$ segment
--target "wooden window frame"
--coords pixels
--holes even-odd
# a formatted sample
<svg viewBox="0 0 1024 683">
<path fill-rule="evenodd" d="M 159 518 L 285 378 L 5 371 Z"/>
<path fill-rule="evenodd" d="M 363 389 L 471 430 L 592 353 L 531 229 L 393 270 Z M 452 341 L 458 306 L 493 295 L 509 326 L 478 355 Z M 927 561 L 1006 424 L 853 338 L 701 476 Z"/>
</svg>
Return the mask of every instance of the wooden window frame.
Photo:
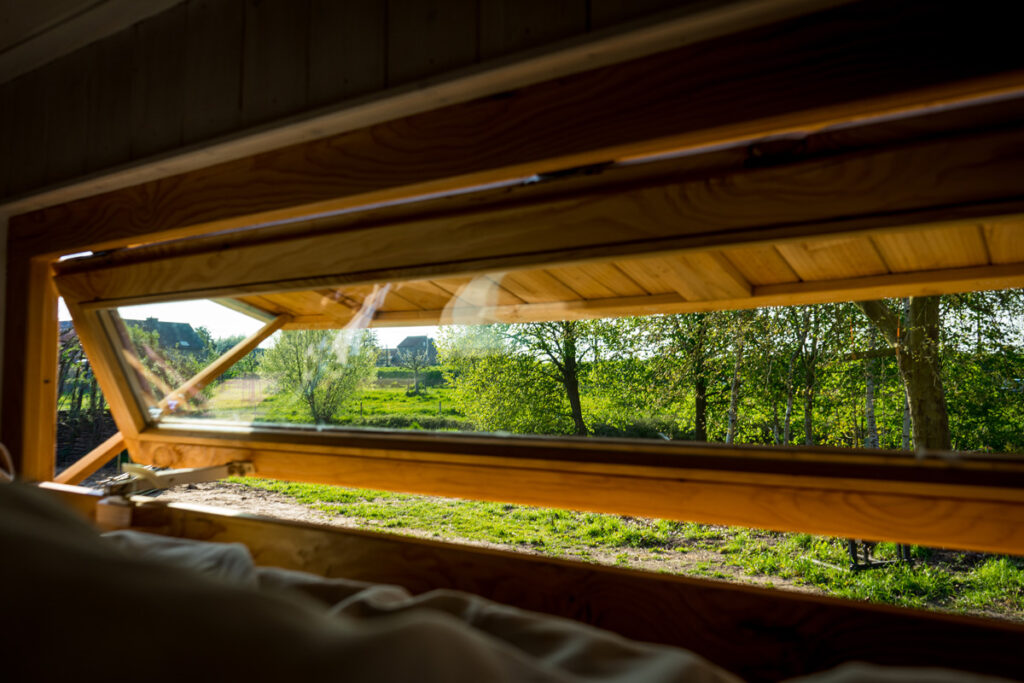
<svg viewBox="0 0 1024 683">
<path fill-rule="evenodd" d="M 1020 131 L 1007 129 L 890 145 L 767 168 L 722 169 L 716 155 L 610 169 L 600 176 L 465 196 L 452 208 L 450 198 L 374 209 L 370 220 L 358 213 L 239 233 L 156 245 L 58 265 L 57 283 L 69 306 L 87 353 L 100 361 L 97 373 L 134 460 L 162 466 L 197 467 L 252 460 L 259 476 L 715 523 L 953 547 L 988 552 L 1024 554 L 1024 464 L 996 456 L 918 455 L 819 448 L 765 448 L 621 441 L 429 435 L 417 436 L 342 431 L 313 434 L 269 428 L 210 428 L 149 423 L 117 368 L 119 353 L 104 330 L 104 310 L 116 305 L 372 282 L 385 276 L 396 279 L 476 273 L 562 259 L 587 260 L 674 250 L 686 253 L 722 247 L 841 239 L 954 226 L 1017 221 L 1024 208 L 1016 199 L 1024 162 L 1010 151 L 1024 144 Z M 705 308 L 746 307 L 955 292 L 1024 285 L 1024 263 L 1010 263 L 750 289 L 749 298 L 708 303 Z M 746 188 L 746 193 L 732 192 L 722 201 L 720 224 L 693 235 L 686 231 L 688 206 L 658 206 L 659 199 L 690 195 L 709 182 Z M 757 198 L 769 186 L 785 197 L 800 190 L 810 176 L 822 185 L 817 194 L 802 190 L 799 206 Z M 844 190 L 838 180 L 886 168 L 889 182 Z M 773 210 L 768 221 L 743 210 L 733 216 L 724 205 L 743 205 L 748 194 Z M 627 241 L 629 235 L 649 233 L 650 215 L 671 227 L 655 238 Z M 597 212 L 614 227 L 593 232 L 588 221 Z M 489 240 L 471 239 L 482 224 L 488 227 Z M 535 230 L 548 216 L 555 229 Z M 555 317 L 574 313 L 564 306 L 553 311 Z M 610 312 L 589 308 L 586 317 Z M 639 221 L 630 209 L 643 205 Z M 696 209 L 707 213 L 712 199 Z M 409 248 L 380 248 L 411 242 Z M 698 180 L 684 179 L 697 168 Z"/>
<path fill-rule="evenodd" d="M 146 288 L 149 275 L 114 251 L 109 258 L 110 283 L 143 284 L 115 293 L 100 278 L 74 277 L 74 264 L 63 265 L 61 284 L 79 321 L 90 306 L 255 291 L 518 267 L 543 259 L 568 260 L 823 236 L 843 236 L 931 224 L 1018 219 L 1024 212 L 1018 122 L 1024 85 L 1024 56 L 987 33 L 965 33 L 961 54 L 932 54 L 938 29 L 960 30 L 971 17 L 945 15 L 923 2 L 895 16 L 886 2 L 863 2 L 527 87 L 503 96 L 478 99 L 270 152 L 17 216 L 10 220 L 4 436 L 17 455 L 23 477 L 45 480 L 53 476 L 56 346 L 56 294 L 51 276 L 57 256 L 73 251 L 115 249 L 255 225 L 270 225 L 258 232 L 208 236 L 183 249 L 175 258 L 206 258 L 210 249 L 264 270 L 280 240 L 302 240 L 302 231 L 333 230 L 334 248 L 344 248 L 348 234 L 416 234 L 454 251 L 436 254 L 430 263 L 355 260 L 302 279 L 277 273 L 261 284 L 235 270 L 183 269 L 203 284 L 158 292 Z M 957 513 L 975 509 L 966 519 L 1003 519 L 979 538 L 918 522 L 915 529 L 898 529 L 898 540 L 935 544 L 943 541 L 991 551 L 1022 552 L 1018 487 L 956 487 L 952 469 L 943 481 L 906 476 L 880 505 L 894 510 L 905 504 L 956 498 Z M 81 327 L 125 440 L 138 457 L 171 462 L 211 459 L 210 453 L 280 452 L 272 437 L 243 444 L 221 436 L 175 433 L 176 443 L 159 436 L 126 397 L 111 349 L 87 320 Z M 1014 286 L 1023 282 L 1020 264 L 865 278 L 823 287 L 813 284 L 759 288 L 742 304 L 763 305 Z M 698 197 L 708 187 L 746 188 L 771 220 L 748 221 L 752 204 L 735 209 L 731 194 L 694 207 L 724 222 L 699 234 L 666 232 L 638 240 L 627 209 L 641 202 L 676 221 L 687 206 L 673 197 Z M 736 515 L 713 503 L 695 517 L 890 538 L 866 509 L 857 522 L 813 523 L 808 512 L 795 522 L 782 513 Z M 566 242 L 565 230 L 531 231 L 529 253 L 514 250 L 528 224 L 587 209 L 586 196 L 602 196 L 590 210 L 628 219 L 595 241 L 582 232 Z M 832 179 L 831 194 L 801 198 L 801 212 L 790 214 L 768 194 L 787 181 L 799 184 L 807 176 Z M 795 151 L 764 137 L 821 130 L 842 125 L 850 132 L 824 130 L 822 149 Z M 567 175 L 565 169 L 668 154 L 675 158 L 640 166 L 616 166 L 599 175 Z M 405 449 L 402 457 L 427 459 L 440 481 L 445 464 L 434 455 L 460 449 L 439 442 Z M 453 250 L 460 234 L 470 235 L 483 219 L 492 230 L 491 249 Z M 848 185 L 874 168 L 901 170 L 899 187 Z M 651 483 L 700 481 L 686 459 L 704 457 L 698 448 L 677 454 L 685 465 Z M 534 175 L 550 182 L 464 194 L 464 189 Z M 588 476 L 620 477 L 629 465 L 605 457 Z M 840 496 L 820 481 L 780 494 Z M 568 505 L 570 486 L 530 502 Z M 716 486 L 769 486 L 765 478 L 719 482 Z M 648 514 L 691 515 L 688 510 L 658 507 Z M 807 451 L 811 461 L 833 458 L 828 452 Z M 494 130 L 495 116 L 519 125 Z M 324 445 L 306 445 L 308 453 L 331 454 Z M 394 448 L 383 441 L 369 450 L 390 454 Z M 341 480 L 311 465 L 309 475 Z M 560 471 L 546 475 L 563 482 L 574 477 Z M 1013 464 L 976 464 L 999 472 Z M 786 82 L 800 82 L 798 90 L 778 90 Z M 889 127 L 870 122 L 904 117 Z M 853 470 L 844 479 L 865 479 Z"/>
<path fill-rule="evenodd" d="M 234 237 L 213 232 L 350 211 L 329 229 L 396 225 L 419 219 L 529 206 L 614 187 L 623 201 L 630 185 L 657 194 L 727 178 L 731 189 L 778 172 L 836 170 L 828 159 L 889 161 L 893 168 L 931 170 L 945 163 L 941 192 L 912 197 L 926 185 L 897 185 L 886 210 L 733 226 L 717 235 L 662 235 L 659 242 L 551 246 L 545 257 L 567 259 L 700 247 L 707 238 L 760 241 L 838 235 L 960 221 L 1017 220 L 1024 212 L 1014 129 L 1024 112 L 1024 63 L 1011 22 L 988 22 L 982 11 L 943 14 L 933 3 L 910 3 L 895 13 L 890 3 L 867 1 L 701 43 L 476 100 L 470 88 L 450 106 L 203 168 L 12 217 L 9 232 L 3 435 L 26 479 L 47 480 L 54 475 L 58 298 L 51 274 L 60 255 L 204 236 L 204 248 L 239 249 Z M 279 435 L 189 433 L 181 428 L 150 430 L 123 405 L 118 423 L 141 456 L 169 464 L 253 458 L 266 476 L 302 474 L 307 479 L 507 498 L 506 473 L 522 477 L 517 496 L 529 502 L 794 529 L 1014 553 L 1024 552 L 1020 474 L 1016 464 L 982 460 L 956 469 L 933 459 L 914 469 L 892 454 L 870 453 L 855 466 L 829 449 L 774 451 L 706 446 L 657 449 L 650 443 L 597 442 L 581 456 L 576 442 L 365 434 L 342 446 L 310 437 L 283 444 Z M 829 664 L 853 657 L 892 663 L 940 663 L 1012 675 L 1021 628 L 956 617 L 929 615 L 729 587 L 723 637 L 713 625 L 705 629 L 713 642 L 696 650 L 757 675 L 763 657 L 793 657 L 793 642 L 826 643 Z M 323 542 L 316 566 L 335 566 L 330 549 L 347 549 L 358 534 L 215 516 L 171 506 L 170 519 L 152 527 L 195 537 L 240 540 L 289 567 L 313 569 L 295 558 Z M 867 297 L 1018 285 L 1018 268 L 988 268 L 852 282 L 826 290 L 761 291 L 767 303 L 826 301 L 840 289 Z M 711 589 L 703 582 L 579 566 L 565 574 L 572 588 L 598 585 L 579 605 L 600 615 L 602 580 L 635 603 L 632 586 L 658 584 L 647 606 L 702 604 Z M 490 571 L 476 573 L 473 563 L 488 552 L 442 548 L 420 555 L 415 542 L 390 539 L 392 557 L 424 558 L 397 568 L 405 576 L 436 562 L 471 590 L 506 583 L 513 557 L 496 553 Z M 624 168 L 594 176 L 570 176 L 567 169 L 669 153 L 677 156 L 653 178 Z M 386 205 L 532 175 L 563 180 L 526 187 Z M 500 254 L 479 255 L 441 266 L 448 272 L 476 272 L 496 267 Z M 397 278 L 384 266 L 373 272 L 321 273 L 326 283 Z M 295 237 L 290 225 L 270 225 L 259 233 L 270 241 Z M 531 566 L 518 575 L 526 595 L 547 570 Z M 237 291 L 236 283 L 209 283 L 193 297 Z M 273 553 L 287 537 L 310 546 L 280 558 Z M 846 609 L 864 616 L 849 649 Z M 589 486 L 605 487 L 609 502 L 576 497 Z M 79 319 L 96 297 L 86 287 L 77 298 Z M 716 598 L 692 613 L 703 629 L 701 614 L 719 614 Z M 402 278 L 438 272 L 438 263 L 418 271 L 405 263 Z M 701 633 L 680 627 L 680 645 L 691 646 Z M 835 171 L 836 190 L 862 176 Z M 79 491 L 68 498 L 86 508 L 92 497 Z M 782 671 L 808 671 L 803 662 L 788 662 Z M 114 392 L 120 379 L 112 372 L 102 382 Z M 388 581 L 386 573 L 366 571 L 361 578 Z M 774 614 L 754 617 L 767 604 L 777 605 Z M 747 645 L 772 641 L 752 656 Z M 107 259 L 115 267 L 123 255 L 115 250 Z M 803 136 L 795 149 L 783 137 Z M 504 255 L 508 267 L 527 263 Z"/>
</svg>

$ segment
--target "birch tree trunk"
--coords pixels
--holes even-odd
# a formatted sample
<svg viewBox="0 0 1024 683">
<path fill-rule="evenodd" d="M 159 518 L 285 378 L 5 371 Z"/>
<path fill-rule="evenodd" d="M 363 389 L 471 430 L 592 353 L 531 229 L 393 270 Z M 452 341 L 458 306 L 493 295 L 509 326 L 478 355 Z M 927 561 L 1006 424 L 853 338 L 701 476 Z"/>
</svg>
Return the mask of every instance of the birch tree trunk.
<svg viewBox="0 0 1024 683">
<path fill-rule="evenodd" d="M 875 408 L 876 372 L 876 359 L 868 356 L 865 360 L 865 428 L 864 448 L 879 448 L 879 437 L 877 428 Z M 869 336 L 869 349 L 874 349 L 877 342 L 877 329 L 872 326 Z"/>
<path fill-rule="evenodd" d="M 693 351 L 694 400 L 695 418 L 695 441 L 707 442 L 707 391 L 706 360 L 707 314 L 698 314 L 696 340 Z"/>
<path fill-rule="evenodd" d="M 816 366 L 819 349 L 819 330 L 820 316 L 817 308 L 812 308 L 811 314 L 810 337 L 810 343 L 808 352 L 805 356 L 804 414 L 804 427 L 805 445 L 814 445 L 813 424 L 813 413 L 816 376 Z"/>
<path fill-rule="evenodd" d="M 792 437 L 792 417 L 795 395 L 795 369 L 798 358 L 802 356 L 806 339 L 810 326 L 810 308 L 804 308 L 798 334 L 798 343 L 791 356 L 790 354 L 787 381 L 787 402 L 784 420 L 784 428 L 783 443 L 790 444 Z"/>
<path fill-rule="evenodd" d="M 725 443 L 730 444 L 734 443 L 738 426 L 738 406 L 740 391 L 740 373 L 742 366 L 745 344 L 745 329 L 744 320 L 741 316 L 737 322 L 736 357 L 731 381 L 730 402 L 728 417 L 728 427 Z"/>
</svg>

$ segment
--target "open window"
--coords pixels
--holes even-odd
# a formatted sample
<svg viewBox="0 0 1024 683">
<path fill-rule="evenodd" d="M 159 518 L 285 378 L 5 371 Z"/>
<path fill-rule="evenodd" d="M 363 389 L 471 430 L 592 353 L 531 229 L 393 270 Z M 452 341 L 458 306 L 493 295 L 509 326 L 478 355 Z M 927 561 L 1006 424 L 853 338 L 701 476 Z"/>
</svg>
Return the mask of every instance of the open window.
<svg viewBox="0 0 1024 683">
<path fill-rule="evenodd" d="M 59 264 L 57 281 L 103 384 L 128 449 L 137 462 L 168 467 L 199 467 L 252 461 L 257 476 L 665 518 L 1001 552 L 1019 552 L 1018 504 L 1024 489 L 1024 462 L 1003 454 L 957 453 L 920 448 L 916 453 L 845 448 L 746 446 L 700 443 L 677 439 L 575 438 L 572 423 L 549 429 L 549 436 L 521 436 L 502 426 L 469 433 L 443 426 L 434 432 L 391 429 L 336 410 L 345 387 L 358 383 L 360 368 L 380 359 L 371 334 L 388 326 L 498 325 L 498 333 L 477 334 L 478 363 L 526 329 L 550 331 L 533 349 L 558 369 L 567 342 L 582 356 L 593 342 L 586 331 L 571 339 L 557 337 L 602 319 L 951 293 L 1024 284 L 1024 243 L 1009 224 L 928 226 L 850 231 L 811 229 L 783 238 L 772 235 L 700 235 L 701 245 L 654 251 L 620 245 L 594 215 L 588 201 L 564 206 L 553 221 L 523 235 L 521 216 L 510 225 L 499 210 L 488 214 L 493 222 L 420 220 L 368 231 L 315 229 L 240 243 L 227 250 L 222 242 L 198 239 Z M 174 367 L 171 355 L 187 363 L 188 348 L 158 348 L 135 310 L 152 310 L 168 301 L 197 301 L 197 295 L 212 300 L 201 303 L 250 322 L 240 342 L 191 379 Z M 210 381 L 252 354 L 259 354 L 301 405 L 272 407 L 260 398 L 202 393 Z M 442 233 L 448 236 L 444 254 L 476 259 L 470 267 L 429 252 Z M 642 211 L 622 223 L 657 231 L 663 223 Z M 614 207 L 614 193 L 591 200 Z M 570 395 L 568 420 L 580 408 Z M 544 251 L 563 252 L 556 261 Z"/>
</svg>

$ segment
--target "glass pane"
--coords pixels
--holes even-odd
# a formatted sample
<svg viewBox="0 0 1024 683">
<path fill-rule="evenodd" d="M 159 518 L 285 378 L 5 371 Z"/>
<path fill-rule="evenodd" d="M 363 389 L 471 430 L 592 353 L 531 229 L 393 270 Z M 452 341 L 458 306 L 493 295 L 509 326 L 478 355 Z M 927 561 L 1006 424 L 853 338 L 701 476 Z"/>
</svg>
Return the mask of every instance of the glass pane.
<svg viewBox="0 0 1024 683">
<path fill-rule="evenodd" d="M 261 328 L 266 322 L 212 301 L 195 301 L 120 307 L 111 318 L 110 330 L 120 341 L 124 350 L 124 364 L 138 390 L 138 398 L 156 420 L 160 415 L 178 415 L 209 416 L 211 412 L 210 400 L 216 388 L 221 392 L 236 393 L 239 381 L 242 385 L 250 379 L 259 348 L 229 367 L 209 385 L 182 393 L 178 391 L 199 373 L 236 345 Z M 247 414 L 239 416 L 223 411 L 236 419 L 251 419 Z M 237 383 L 225 385 L 233 380 Z"/>
<path fill-rule="evenodd" d="M 658 308 L 608 301 L 607 291 L 628 292 L 630 282 L 598 269 L 604 280 L 574 280 L 562 269 L 556 282 L 534 274 L 517 273 L 237 297 L 230 305 L 263 316 L 244 318 L 246 330 L 227 329 L 191 314 L 201 304 L 190 302 L 181 317 L 119 311 L 126 321 L 163 321 L 207 329 L 204 353 L 182 360 L 182 349 L 147 335 L 139 322 L 124 325 L 156 406 L 196 367 L 206 367 L 241 334 L 257 330 L 273 316 L 290 315 L 288 324 L 203 390 L 153 416 L 166 423 L 284 426 L 323 430 L 405 430 L 721 442 L 737 444 L 835 446 L 909 451 L 919 447 L 1005 453 L 1024 451 L 1019 425 L 1024 417 L 1024 291 L 1014 290 L 925 298 L 712 312 L 675 312 L 652 280 L 643 280 L 643 294 L 661 303 Z M 1021 558 L 799 534 L 323 486 L 314 484 L 247 479 L 205 484 L 163 495 L 171 499 L 236 506 L 253 512 L 515 548 L 544 554 L 896 604 L 1019 618 L 1024 608 L 1016 587 L 1024 574 Z M 222 316 L 236 315 L 222 305 L 204 301 Z"/>
<path fill-rule="evenodd" d="M 552 269 L 560 278 L 523 272 L 237 297 L 232 307 L 264 316 L 261 320 L 212 302 L 189 302 L 118 310 L 133 352 L 144 400 L 163 420 L 192 419 L 323 428 L 391 429 L 683 440 L 751 444 L 1011 452 L 1024 450 L 1018 425 L 1024 416 L 1024 335 L 1021 327 L 1024 293 L 1014 290 L 883 301 L 691 313 L 662 313 L 672 306 L 659 305 L 652 314 L 623 316 L 631 310 L 608 298 L 583 299 L 565 283 L 600 293 L 593 269 L 587 282 Z M 277 315 L 290 315 L 288 324 L 202 391 L 158 403 L 241 338 Z M 629 288 L 624 281 L 603 287 Z"/>
<path fill-rule="evenodd" d="M 109 407 L 96 379 L 91 363 L 84 353 L 77 332 L 61 299 L 59 303 L 59 347 L 57 385 L 57 438 L 55 466 L 55 473 L 59 474 L 118 431 L 112 419 Z M 84 483 L 89 484 L 116 473 L 119 459 L 115 458 Z"/>
</svg>

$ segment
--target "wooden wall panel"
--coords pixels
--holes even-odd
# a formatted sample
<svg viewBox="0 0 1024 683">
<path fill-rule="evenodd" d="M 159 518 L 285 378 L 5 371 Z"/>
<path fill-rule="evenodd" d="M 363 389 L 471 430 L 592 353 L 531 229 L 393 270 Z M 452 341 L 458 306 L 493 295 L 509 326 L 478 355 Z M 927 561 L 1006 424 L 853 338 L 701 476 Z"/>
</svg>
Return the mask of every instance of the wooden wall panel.
<svg viewBox="0 0 1024 683">
<path fill-rule="evenodd" d="M 709 4 L 701 0 L 589 0 L 590 24 L 591 29 L 600 29 L 619 23 L 635 20 L 644 16 L 663 12 L 687 5 Z"/>
<path fill-rule="evenodd" d="M 478 0 L 388 0 L 388 52 L 387 57 L 389 85 L 401 84 L 444 71 L 472 65 L 478 58 Z"/>
<path fill-rule="evenodd" d="M 797 282 L 800 279 L 774 246 L 765 246 L 746 248 L 735 248 L 727 250 L 726 257 L 749 282 L 756 286 Z"/>
<path fill-rule="evenodd" d="M 387 33 L 387 3 L 380 0 L 310 0 L 309 51 L 309 64 L 307 101 L 310 106 L 317 106 L 382 89 L 387 83 L 386 47 Z"/>
<path fill-rule="evenodd" d="M 245 34 L 242 94 L 243 118 L 246 124 L 260 123 L 296 112 L 304 108 L 307 82 L 306 57 L 308 40 L 309 0 L 248 0 L 245 9 Z"/>
<path fill-rule="evenodd" d="M 0 161 L 0 198 L 7 194 L 12 168 L 11 157 L 15 133 L 12 123 L 12 114 L 13 110 L 12 97 L 13 90 L 11 84 L 0 84 Z M 3 227 L 4 223 L 0 222 L 0 238 L 6 243 L 6 231 Z"/>
<path fill-rule="evenodd" d="M 802 280 L 809 281 L 841 277 L 863 277 L 888 273 L 887 266 L 871 243 L 848 238 L 839 238 L 831 241 L 785 244 L 776 245 L 777 250 Z"/>
<path fill-rule="evenodd" d="M 46 137 L 44 108 L 49 96 L 42 74 L 29 74 L 16 79 L 9 86 L 9 98 L 4 105 L 10 107 L 10 125 L 14 133 L 12 142 L 10 159 L 5 161 L 11 168 L 8 186 L 10 194 L 19 194 L 44 184 L 46 173 L 45 143 Z"/>
<path fill-rule="evenodd" d="M 131 112 L 131 146 L 133 158 L 144 157 L 178 147 L 182 144 L 182 115 L 186 105 L 185 80 L 187 6 L 182 4 L 134 26 L 133 75 Z"/>
<path fill-rule="evenodd" d="M 873 236 L 872 240 L 886 264 L 891 272 L 907 272 L 915 270 L 929 270 L 987 265 L 989 258 L 980 226 L 973 229 L 946 228 L 931 230 L 915 235 L 900 233 Z"/>
<path fill-rule="evenodd" d="M 90 56 L 83 61 L 90 64 L 93 71 L 92 86 L 88 102 L 86 117 L 88 129 L 86 153 L 88 170 L 102 169 L 127 162 L 131 158 L 132 150 L 131 139 L 133 75 L 134 69 L 134 32 L 128 29 L 86 48 Z"/>
<path fill-rule="evenodd" d="M 242 0 L 190 0 L 187 6 L 187 48 L 185 58 L 185 91 L 188 100 L 183 111 L 183 134 L 185 142 L 199 141 L 235 130 L 241 124 L 241 76 L 243 64 L 243 40 L 246 3 Z"/>
<path fill-rule="evenodd" d="M 994 221 L 984 225 L 983 228 L 989 255 L 993 264 L 1003 264 L 1017 262 L 1024 260 L 1024 225 L 1019 221 Z"/>
<path fill-rule="evenodd" d="M 588 23 L 588 0 L 486 0 L 480 4 L 480 58 L 487 59 L 502 56 L 518 50 L 525 49 L 586 32 Z"/>
<path fill-rule="evenodd" d="M 87 148 L 88 131 L 87 124 L 87 100 L 94 74 L 87 71 L 83 73 L 78 66 L 78 56 L 73 54 L 50 63 L 43 69 L 48 99 L 44 106 L 44 114 L 47 137 L 44 153 L 47 161 L 46 179 L 49 184 L 71 176 L 80 175 L 85 169 L 85 157 L 80 151 Z"/>
</svg>

